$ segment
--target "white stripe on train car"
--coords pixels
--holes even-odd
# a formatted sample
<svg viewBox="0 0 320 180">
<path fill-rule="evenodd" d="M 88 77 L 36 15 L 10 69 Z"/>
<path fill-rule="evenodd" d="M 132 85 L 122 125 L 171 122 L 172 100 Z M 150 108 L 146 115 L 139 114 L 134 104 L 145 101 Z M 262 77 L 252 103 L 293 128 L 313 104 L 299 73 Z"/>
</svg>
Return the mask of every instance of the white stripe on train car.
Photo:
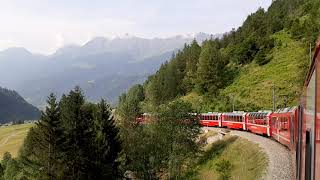
<svg viewBox="0 0 320 180">
<path fill-rule="evenodd" d="M 280 141 L 280 138 L 288 142 L 290 142 L 290 139 L 287 138 L 279 134 L 275 133 L 274 134 L 278 136 L 278 141 Z"/>
<path fill-rule="evenodd" d="M 247 123 L 247 125 L 257 126 L 267 128 L 269 126 L 265 125 L 262 125 L 250 123 Z"/>
</svg>

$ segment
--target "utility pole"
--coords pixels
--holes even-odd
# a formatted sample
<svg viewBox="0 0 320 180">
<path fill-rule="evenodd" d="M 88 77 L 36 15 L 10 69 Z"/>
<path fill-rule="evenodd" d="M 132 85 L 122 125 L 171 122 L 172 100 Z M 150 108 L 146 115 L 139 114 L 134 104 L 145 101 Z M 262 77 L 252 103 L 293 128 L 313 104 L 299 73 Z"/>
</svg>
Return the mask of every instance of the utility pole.
<svg viewBox="0 0 320 180">
<path fill-rule="evenodd" d="M 309 51 L 310 63 L 312 62 L 312 44 L 310 42 Z"/>
<path fill-rule="evenodd" d="M 233 95 L 233 103 L 232 108 L 233 106 L 233 113 L 235 110 L 235 95 Z"/>
<path fill-rule="evenodd" d="M 276 102 L 275 91 L 275 87 L 273 84 L 273 112 L 275 112 L 276 108 Z"/>
</svg>

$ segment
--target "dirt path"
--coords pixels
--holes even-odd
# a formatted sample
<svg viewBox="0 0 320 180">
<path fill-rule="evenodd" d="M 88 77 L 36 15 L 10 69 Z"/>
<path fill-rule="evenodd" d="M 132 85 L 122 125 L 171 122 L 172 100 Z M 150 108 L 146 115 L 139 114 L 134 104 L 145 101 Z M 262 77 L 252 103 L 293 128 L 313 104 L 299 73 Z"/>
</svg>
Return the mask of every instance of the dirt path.
<svg viewBox="0 0 320 180">
<path fill-rule="evenodd" d="M 244 138 L 256 143 L 262 148 L 267 155 L 269 161 L 267 171 L 265 175 L 262 179 L 267 180 L 290 180 L 295 179 L 295 169 L 293 161 L 291 152 L 284 146 L 280 144 L 275 141 L 265 137 L 242 131 L 231 130 L 230 134 Z M 206 129 L 216 131 L 220 131 L 220 128 L 216 128 L 207 127 L 203 128 Z"/>
</svg>

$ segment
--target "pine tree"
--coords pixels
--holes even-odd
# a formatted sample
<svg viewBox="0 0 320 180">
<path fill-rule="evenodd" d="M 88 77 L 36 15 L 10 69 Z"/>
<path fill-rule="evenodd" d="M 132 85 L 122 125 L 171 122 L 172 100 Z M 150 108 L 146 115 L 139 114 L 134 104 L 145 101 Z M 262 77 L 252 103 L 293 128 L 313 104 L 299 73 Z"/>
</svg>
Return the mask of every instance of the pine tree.
<svg viewBox="0 0 320 180">
<path fill-rule="evenodd" d="M 67 96 L 63 96 L 61 100 L 61 115 L 62 121 L 65 131 L 66 136 L 66 140 L 64 144 L 64 151 L 65 155 L 63 161 L 67 165 L 67 169 L 65 169 L 66 178 L 71 179 L 78 179 L 85 178 L 88 174 L 91 165 L 90 162 L 90 154 L 87 153 L 92 145 L 90 141 L 92 137 L 92 132 L 91 125 L 92 127 L 93 118 L 90 112 L 85 112 L 83 108 L 85 101 L 84 97 L 80 88 L 76 87 L 75 89 L 71 91 Z"/>
<path fill-rule="evenodd" d="M 211 40 L 206 42 L 205 42 L 202 49 L 197 67 L 198 67 L 197 72 L 197 82 L 196 86 L 200 93 L 204 94 L 206 93 L 210 95 L 216 96 L 218 94 L 218 90 L 223 87 L 224 83 L 225 83 L 224 80 L 225 76 L 224 71 L 226 63 L 220 51 L 216 46 L 215 42 Z"/>
<path fill-rule="evenodd" d="M 201 52 L 201 48 L 198 44 L 196 40 L 194 39 L 191 44 L 185 51 L 187 60 L 186 61 L 186 75 L 183 81 L 184 81 L 184 87 L 186 92 L 190 92 L 194 87 L 196 82 L 196 80 L 197 64 L 199 60 L 199 56 Z"/>
<path fill-rule="evenodd" d="M 61 154 L 61 149 L 60 145 L 64 140 L 63 135 L 63 131 L 61 128 L 60 114 L 60 110 L 58 104 L 58 103 L 54 94 L 50 94 L 47 101 L 48 105 L 45 112 L 42 116 L 40 121 L 38 125 L 38 127 L 42 136 L 42 140 L 44 141 L 42 144 L 44 151 L 48 153 L 47 163 L 46 170 L 47 168 L 47 173 L 46 175 L 50 178 L 48 179 L 58 178 L 54 175 L 59 173 L 56 172 L 60 167 L 59 161 L 56 161 L 60 158 Z"/>
<path fill-rule="evenodd" d="M 118 135 L 119 131 L 115 124 L 110 107 L 105 100 L 101 100 L 101 101 L 98 105 L 98 109 L 95 121 L 96 130 L 95 151 L 95 179 L 113 179 L 119 176 L 117 158 L 121 150 L 121 144 Z"/>
<path fill-rule="evenodd" d="M 20 158 L 22 163 L 26 166 L 24 169 L 26 174 L 32 175 L 42 179 L 60 179 L 56 176 L 61 173 L 62 164 L 59 160 L 61 156 L 61 145 L 64 140 L 64 136 L 63 131 L 61 128 L 60 115 L 59 105 L 54 94 L 50 94 L 47 101 L 47 106 L 45 112 L 43 112 L 40 120 L 36 127 L 30 130 L 26 139 L 23 147 L 20 153 L 21 154 Z M 27 172 L 31 170 L 38 169 L 42 169 L 36 173 L 37 172 Z"/>
</svg>

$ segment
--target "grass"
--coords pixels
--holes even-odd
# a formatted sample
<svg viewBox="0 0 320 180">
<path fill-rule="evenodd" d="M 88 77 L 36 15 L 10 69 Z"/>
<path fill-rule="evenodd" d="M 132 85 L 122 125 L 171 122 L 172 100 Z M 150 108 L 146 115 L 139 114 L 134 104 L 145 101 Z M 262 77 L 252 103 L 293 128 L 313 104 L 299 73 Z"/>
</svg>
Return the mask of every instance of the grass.
<svg viewBox="0 0 320 180">
<path fill-rule="evenodd" d="M 218 132 L 211 130 L 208 131 L 208 132 L 204 134 L 205 138 L 209 138 L 210 137 L 215 136 L 219 133 Z"/>
<path fill-rule="evenodd" d="M 232 84 L 223 90 L 222 91 L 222 95 L 229 96 L 235 95 L 236 101 L 244 107 L 253 106 L 263 109 L 272 109 L 272 87 L 276 86 L 277 105 L 283 105 L 285 100 L 285 96 L 287 96 L 287 105 L 292 106 L 297 104 L 303 85 L 305 74 L 309 63 L 309 59 L 306 51 L 306 47 L 301 43 L 292 39 L 290 34 L 284 31 L 274 34 L 273 36 L 276 41 L 276 45 L 268 56 L 271 60 L 268 64 L 261 66 L 257 65 L 254 61 L 250 64 L 242 68 L 239 75 Z"/>
<path fill-rule="evenodd" d="M 211 145 L 211 147 L 206 151 L 204 153 L 195 167 L 186 175 L 186 179 L 195 179 L 206 180 L 225 179 L 250 180 L 255 180 L 261 178 L 266 169 L 267 165 L 267 158 L 265 154 L 258 145 L 248 141 L 245 139 L 233 136 L 228 136 L 221 140 L 217 141 Z"/>
<path fill-rule="evenodd" d="M 235 110 L 254 111 L 263 109 L 267 110 L 271 110 L 273 106 L 272 98 L 273 94 L 273 86 L 275 87 L 276 97 L 276 104 L 278 107 L 289 106 L 297 106 L 302 91 L 304 79 L 310 62 L 306 45 L 293 39 L 289 33 L 285 31 L 281 31 L 272 36 L 275 40 L 275 47 L 267 54 L 267 58 L 271 59 L 270 62 L 264 65 L 260 66 L 254 61 L 247 65 L 241 67 L 238 74 L 232 83 L 220 91 L 221 97 L 229 97 L 230 100 L 235 99 Z M 221 107 L 225 111 L 227 105 L 231 109 L 231 102 L 227 102 L 225 98 L 209 99 L 209 100 L 195 92 L 192 92 L 180 98 L 183 100 L 191 103 L 195 111 L 221 111 Z"/>
<path fill-rule="evenodd" d="M 20 148 L 23 143 L 24 139 L 26 136 L 30 128 L 34 126 L 34 124 L 22 124 L 20 125 L 16 125 L 0 127 L 0 159 L 2 159 L 3 154 L 6 152 L 10 152 L 13 157 L 16 157 Z"/>
</svg>

